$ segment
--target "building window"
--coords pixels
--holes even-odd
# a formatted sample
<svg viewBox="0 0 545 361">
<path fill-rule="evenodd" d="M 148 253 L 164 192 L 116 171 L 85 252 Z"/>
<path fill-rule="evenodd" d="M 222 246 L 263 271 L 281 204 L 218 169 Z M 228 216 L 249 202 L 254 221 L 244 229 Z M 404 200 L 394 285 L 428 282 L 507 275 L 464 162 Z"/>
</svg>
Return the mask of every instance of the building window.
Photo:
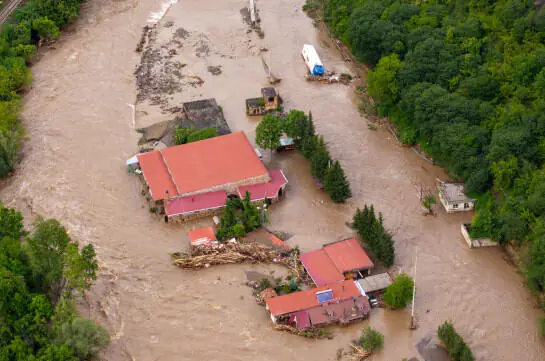
<svg viewBox="0 0 545 361">
<path fill-rule="evenodd" d="M 454 203 L 453 206 L 454 209 L 457 209 L 458 208 L 458 204 L 456 203 Z"/>
<path fill-rule="evenodd" d="M 464 203 L 464 209 L 468 209 L 470 207 L 469 203 Z"/>
</svg>

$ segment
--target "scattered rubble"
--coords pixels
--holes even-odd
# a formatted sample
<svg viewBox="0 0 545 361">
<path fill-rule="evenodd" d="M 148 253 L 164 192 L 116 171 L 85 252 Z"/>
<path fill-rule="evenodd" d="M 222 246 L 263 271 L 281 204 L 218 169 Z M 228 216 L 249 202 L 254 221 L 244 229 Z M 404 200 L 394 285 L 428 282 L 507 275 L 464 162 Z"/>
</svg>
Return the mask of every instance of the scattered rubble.
<svg viewBox="0 0 545 361">
<path fill-rule="evenodd" d="M 222 73 L 221 66 L 221 65 L 219 66 L 208 66 L 207 69 L 212 75 L 220 75 Z"/>
</svg>

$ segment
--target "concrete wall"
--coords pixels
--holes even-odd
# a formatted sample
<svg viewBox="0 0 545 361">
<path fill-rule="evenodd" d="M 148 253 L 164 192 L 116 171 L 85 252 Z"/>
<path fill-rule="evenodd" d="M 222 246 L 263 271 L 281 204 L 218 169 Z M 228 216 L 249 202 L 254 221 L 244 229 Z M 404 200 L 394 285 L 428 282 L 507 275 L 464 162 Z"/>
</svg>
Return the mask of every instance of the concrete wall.
<svg viewBox="0 0 545 361">
<path fill-rule="evenodd" d="M 461 232 L 464 239 L 470 248 L 490 247 L 497 246 L 498 244 L 490 239 L 488 238 L 481 238 L 475 239 L 471 237 L 465 224 L 461 224 Z"/>
</svg>

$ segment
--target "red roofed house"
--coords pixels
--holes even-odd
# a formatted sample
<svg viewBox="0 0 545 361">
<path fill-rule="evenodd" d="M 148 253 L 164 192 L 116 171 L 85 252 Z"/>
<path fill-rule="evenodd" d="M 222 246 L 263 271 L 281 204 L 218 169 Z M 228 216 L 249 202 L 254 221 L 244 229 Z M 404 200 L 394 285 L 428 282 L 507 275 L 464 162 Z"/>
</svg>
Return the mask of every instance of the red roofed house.
<svg viewBox="0 0 545 361">
<path fill-rule="evenodd" d="M 374 265 L 368 256 L 356 240 L 353 238 L 325 245 L 323 248 L 309 252 L 300 255 L 300 259 L 303 265 L 315 284 L 320 287 L 324 285 L 342 281 L 346 279 L 354 279 L 363 278 L 364 274 L 369 274 Z"/>
<path fill-rule="evenodd" d="M 273 200 L 280 198 L 285 191 L 287 180 L 281 170 L 268 171 L 258 157 L 243 131 L 212 138 L 137 155 L 138 161 L 151 196 L 156 203 L 165 211 L 165 220 L 175 217 L 183 219 L 209 211 L 218 210 L 225 206 L 227 195 L 244 195 L 246 191 L 250 192 L 252 200 L 257 201 L 267 198 Z"/>
<path fill-rule="evenodd" d="M 347 280 L 340 282 L 312 289 L 275 297 L 264 299 L 267 309 L 270 312 L 272 321 L 276 323 L 294 324 L 299 329 L 324 326 L 335 323 L 347 324 L 353 321 L 365 319 L 370 314 L 370 305 L 367 297 L 362 289 L 352 280 Z"/>
</svg>

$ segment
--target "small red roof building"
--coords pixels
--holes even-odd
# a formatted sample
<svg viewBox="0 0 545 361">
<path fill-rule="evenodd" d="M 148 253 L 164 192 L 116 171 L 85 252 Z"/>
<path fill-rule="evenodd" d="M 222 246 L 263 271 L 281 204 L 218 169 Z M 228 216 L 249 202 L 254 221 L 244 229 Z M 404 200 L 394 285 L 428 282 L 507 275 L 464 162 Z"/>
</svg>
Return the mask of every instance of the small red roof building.
<svg viewBox="0 0 545 361">
<path fill-rule="evenodd" d="M 317 286 L 322 286 L 328 284 L 345 280 L 347 273 L 369 271 L 375 266 L 356 240 L 353 238 L 329 244 L 320 249 L 305 253 L 300 256 L 301 262 L 312 279 Z"/>
<path fill-rule="evenodd" d="M 199 246 L 204 245 L 209 246 L 216 242 L 216 236 L 213 227 L 207 227 L 203 228 L 197 229 L 187 232 L 190 240 L 191 246 Z"/>
</svg>

